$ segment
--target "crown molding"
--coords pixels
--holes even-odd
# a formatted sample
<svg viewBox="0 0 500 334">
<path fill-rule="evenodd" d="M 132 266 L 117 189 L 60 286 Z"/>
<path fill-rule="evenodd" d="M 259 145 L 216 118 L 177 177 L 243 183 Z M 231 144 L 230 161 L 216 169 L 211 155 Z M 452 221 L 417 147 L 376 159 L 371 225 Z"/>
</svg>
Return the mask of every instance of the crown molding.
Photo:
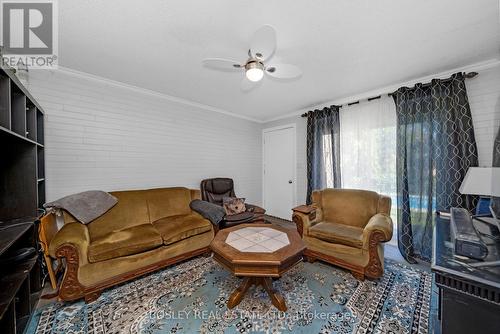
<svg viewBox="0 0 500 334">
<path fill-rule="evenodd" d="M 500 65 L 500 59 L 497 58 L 460 67 L 445 71 L 390 85 L 358 94 L 346 96 L 333 100 L 323 102 L 276 117 L 262 120 L 238 114 L 219 108 L 182 98 L 177 97 L 151 90 L 128 84 L 96 75 L 61 66 L 54 72 L 59 72 L 73 76 L 77 76 L 85 79 L 97 81 L 107 84 L 144 94 L 164 99 L 169 101 L 194 107 L 257 123 L 267 123 L 300 115 L 310 110 L 319 109 L 333 104 L 340 105 L 353 101 L 362 100 L 372 97 L 392 92 L 403 86 L 412 86 L 420 82 L 427 82 L 433 79 L 447 77 L 457 72 L 462 71 L 466 72 L 471 71 L 480 71 L 489 69 Z"/>
<path fill-rule="evenodd" d="M 237 118 L 258 123 L 263 123 L 264 121 L 232 112 L 219 108 L 186 99 L 173 96 L 148 89 L 128 84 L 96 75 L 61 66 L 58 67 L 54 72 L 58 72 L 72 76 L 75 76 L 89 80 L 97 81 L 103 83 L 126 89 L 151 96 L 157 97 L 163 99 L 173 102 L 218 113 Z"/>
<path fill-rule="evenodd" d="M 429 82 L 433 79 L 438 78 L 443 78 L 448 77 L 457 72 L 466 72 L 475 71 L 479 72 L 485 70 L 496 67 L 500 65 L 500 58 L 496 58 L 485 61 L 459 67 L 439 73 L 421 77 L 407 81 L 389 85 L 384 87 L 353 95 L 348 96 L 320 103 L 280 116 L 264 120 L 262 123 L 267 123 L 300 115 L 308 111 L 321 108 L 332 105 L 342 105 L 353 101 L 364 100 L 372 97 L 390 93 L 404 86 L 413 86 L 420 82 Z"/>
</svg>

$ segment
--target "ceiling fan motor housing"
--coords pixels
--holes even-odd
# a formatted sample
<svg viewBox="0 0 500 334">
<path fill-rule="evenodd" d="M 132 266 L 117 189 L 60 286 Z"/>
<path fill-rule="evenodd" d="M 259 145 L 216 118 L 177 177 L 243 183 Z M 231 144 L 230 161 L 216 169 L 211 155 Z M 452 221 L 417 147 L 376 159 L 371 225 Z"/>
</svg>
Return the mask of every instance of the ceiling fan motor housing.
<svg viewBox="0 0 500 334">
<path fill-rule="evenodd" d="M 260 61 L 256 59 L 249 59 L 245 65 L 245 70 L 256 69 L 264 70 L 264 64 Z"/>
</svg>

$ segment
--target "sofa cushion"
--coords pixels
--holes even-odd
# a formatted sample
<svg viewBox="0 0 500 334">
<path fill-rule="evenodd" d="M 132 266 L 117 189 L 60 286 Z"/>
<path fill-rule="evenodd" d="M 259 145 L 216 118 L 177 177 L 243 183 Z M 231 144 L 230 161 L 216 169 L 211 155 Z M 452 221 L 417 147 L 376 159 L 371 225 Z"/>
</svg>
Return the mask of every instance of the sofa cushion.
<svg viewBox="0 0 500 334">
<path fill-rule="evenodd" d="M 352 247 L 361 248 L 363 244 L 363 229 L 358 227 L 328 222 L 320 222 L 309 229 L 309 236 L 325 241 L 335 243 L 341 244 Z"/>
<path fill-rule="evenodd" d="M 133 190 L 131 191 L 124 191 L 112 192 L 110 193 L 118 199 L 118 203 L 103 215 L 87 225 L 89 229 L 91 240 L 102 238 L 115 231 L 119 231 L 131 227 L 150 223 L 148 209 L 146 200 L 145 191 L 141 190 Z"/>
<path fill-rule="evenodd" d="M 181 187 L 174 187 L 170 188 L 162 188 L 145 190 L 145 194 L 147 199 L 147 205 L 149 212 L 150 223 L 156 221 L 162 218 L 181 215 L 187 215 L 192 212 L 189 205 L 192 199 L 191 192 L 189 189 Z"/>
<path fill-rule="evenodd" d="M 364 228 L 372 216 L 378 213 L 379 199 L 380 196 L 375 192 L 362 190 L 342 189 L 325 189 L 321 191 L 321 202 L 320 206 L 323 211 L 323 217 L 324 221 Z"/>
<path fill-rule="evenodd" d="M 112 232 L 98 238 L 90 240 L 90 244 L 88 250 L 88 260 L 93 263 L 123 256 L 132 255 L 153 249 L 162 245 L 163 241 L 161 235 L 152 224 L 144 224 Z"/>
<path fill-rule="evenodd" d="M 190 214 L 188 215 L 181 215 L 163 218 L 153 222 L 153 226 L 159 231 L 163 239 L 163 244 L 168 245 L 190 237 L 210 231 L 212 227 L 211 223 L 198 214 Z"/>
</svg>

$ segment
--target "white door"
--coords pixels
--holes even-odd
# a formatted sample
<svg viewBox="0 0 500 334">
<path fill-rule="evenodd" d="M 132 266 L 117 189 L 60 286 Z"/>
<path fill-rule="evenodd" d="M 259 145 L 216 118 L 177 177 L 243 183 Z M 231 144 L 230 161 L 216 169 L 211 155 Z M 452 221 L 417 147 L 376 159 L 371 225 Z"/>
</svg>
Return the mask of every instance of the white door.
<svg viewBox="0 0 500 334">
<path fill-rule="evenodd" d="M 292 213 L 291 209 L 295 206 L 295 148 L 295 125 L 290 125 L 277 128 L 263 129 L 263 162 L 264 166 L 263 183 L 263 201 L 266 214 L 286 219 L 291 219 Z"/>
</svg>

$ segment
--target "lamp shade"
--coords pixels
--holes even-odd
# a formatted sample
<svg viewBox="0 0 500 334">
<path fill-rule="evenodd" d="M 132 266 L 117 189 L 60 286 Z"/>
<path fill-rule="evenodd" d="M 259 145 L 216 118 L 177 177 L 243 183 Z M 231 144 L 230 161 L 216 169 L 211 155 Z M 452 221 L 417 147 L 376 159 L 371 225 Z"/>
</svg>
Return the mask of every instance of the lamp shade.
<svg viewBox="0 0 500 334">
<path fill-rule="evenodd" d="M 461 194 L 476 195 L 489 196 L 493 196 L 497 197 L 500 196 L 500 167 L 470 167 L 468 170 L 459 190 Z"/>
</svg>

